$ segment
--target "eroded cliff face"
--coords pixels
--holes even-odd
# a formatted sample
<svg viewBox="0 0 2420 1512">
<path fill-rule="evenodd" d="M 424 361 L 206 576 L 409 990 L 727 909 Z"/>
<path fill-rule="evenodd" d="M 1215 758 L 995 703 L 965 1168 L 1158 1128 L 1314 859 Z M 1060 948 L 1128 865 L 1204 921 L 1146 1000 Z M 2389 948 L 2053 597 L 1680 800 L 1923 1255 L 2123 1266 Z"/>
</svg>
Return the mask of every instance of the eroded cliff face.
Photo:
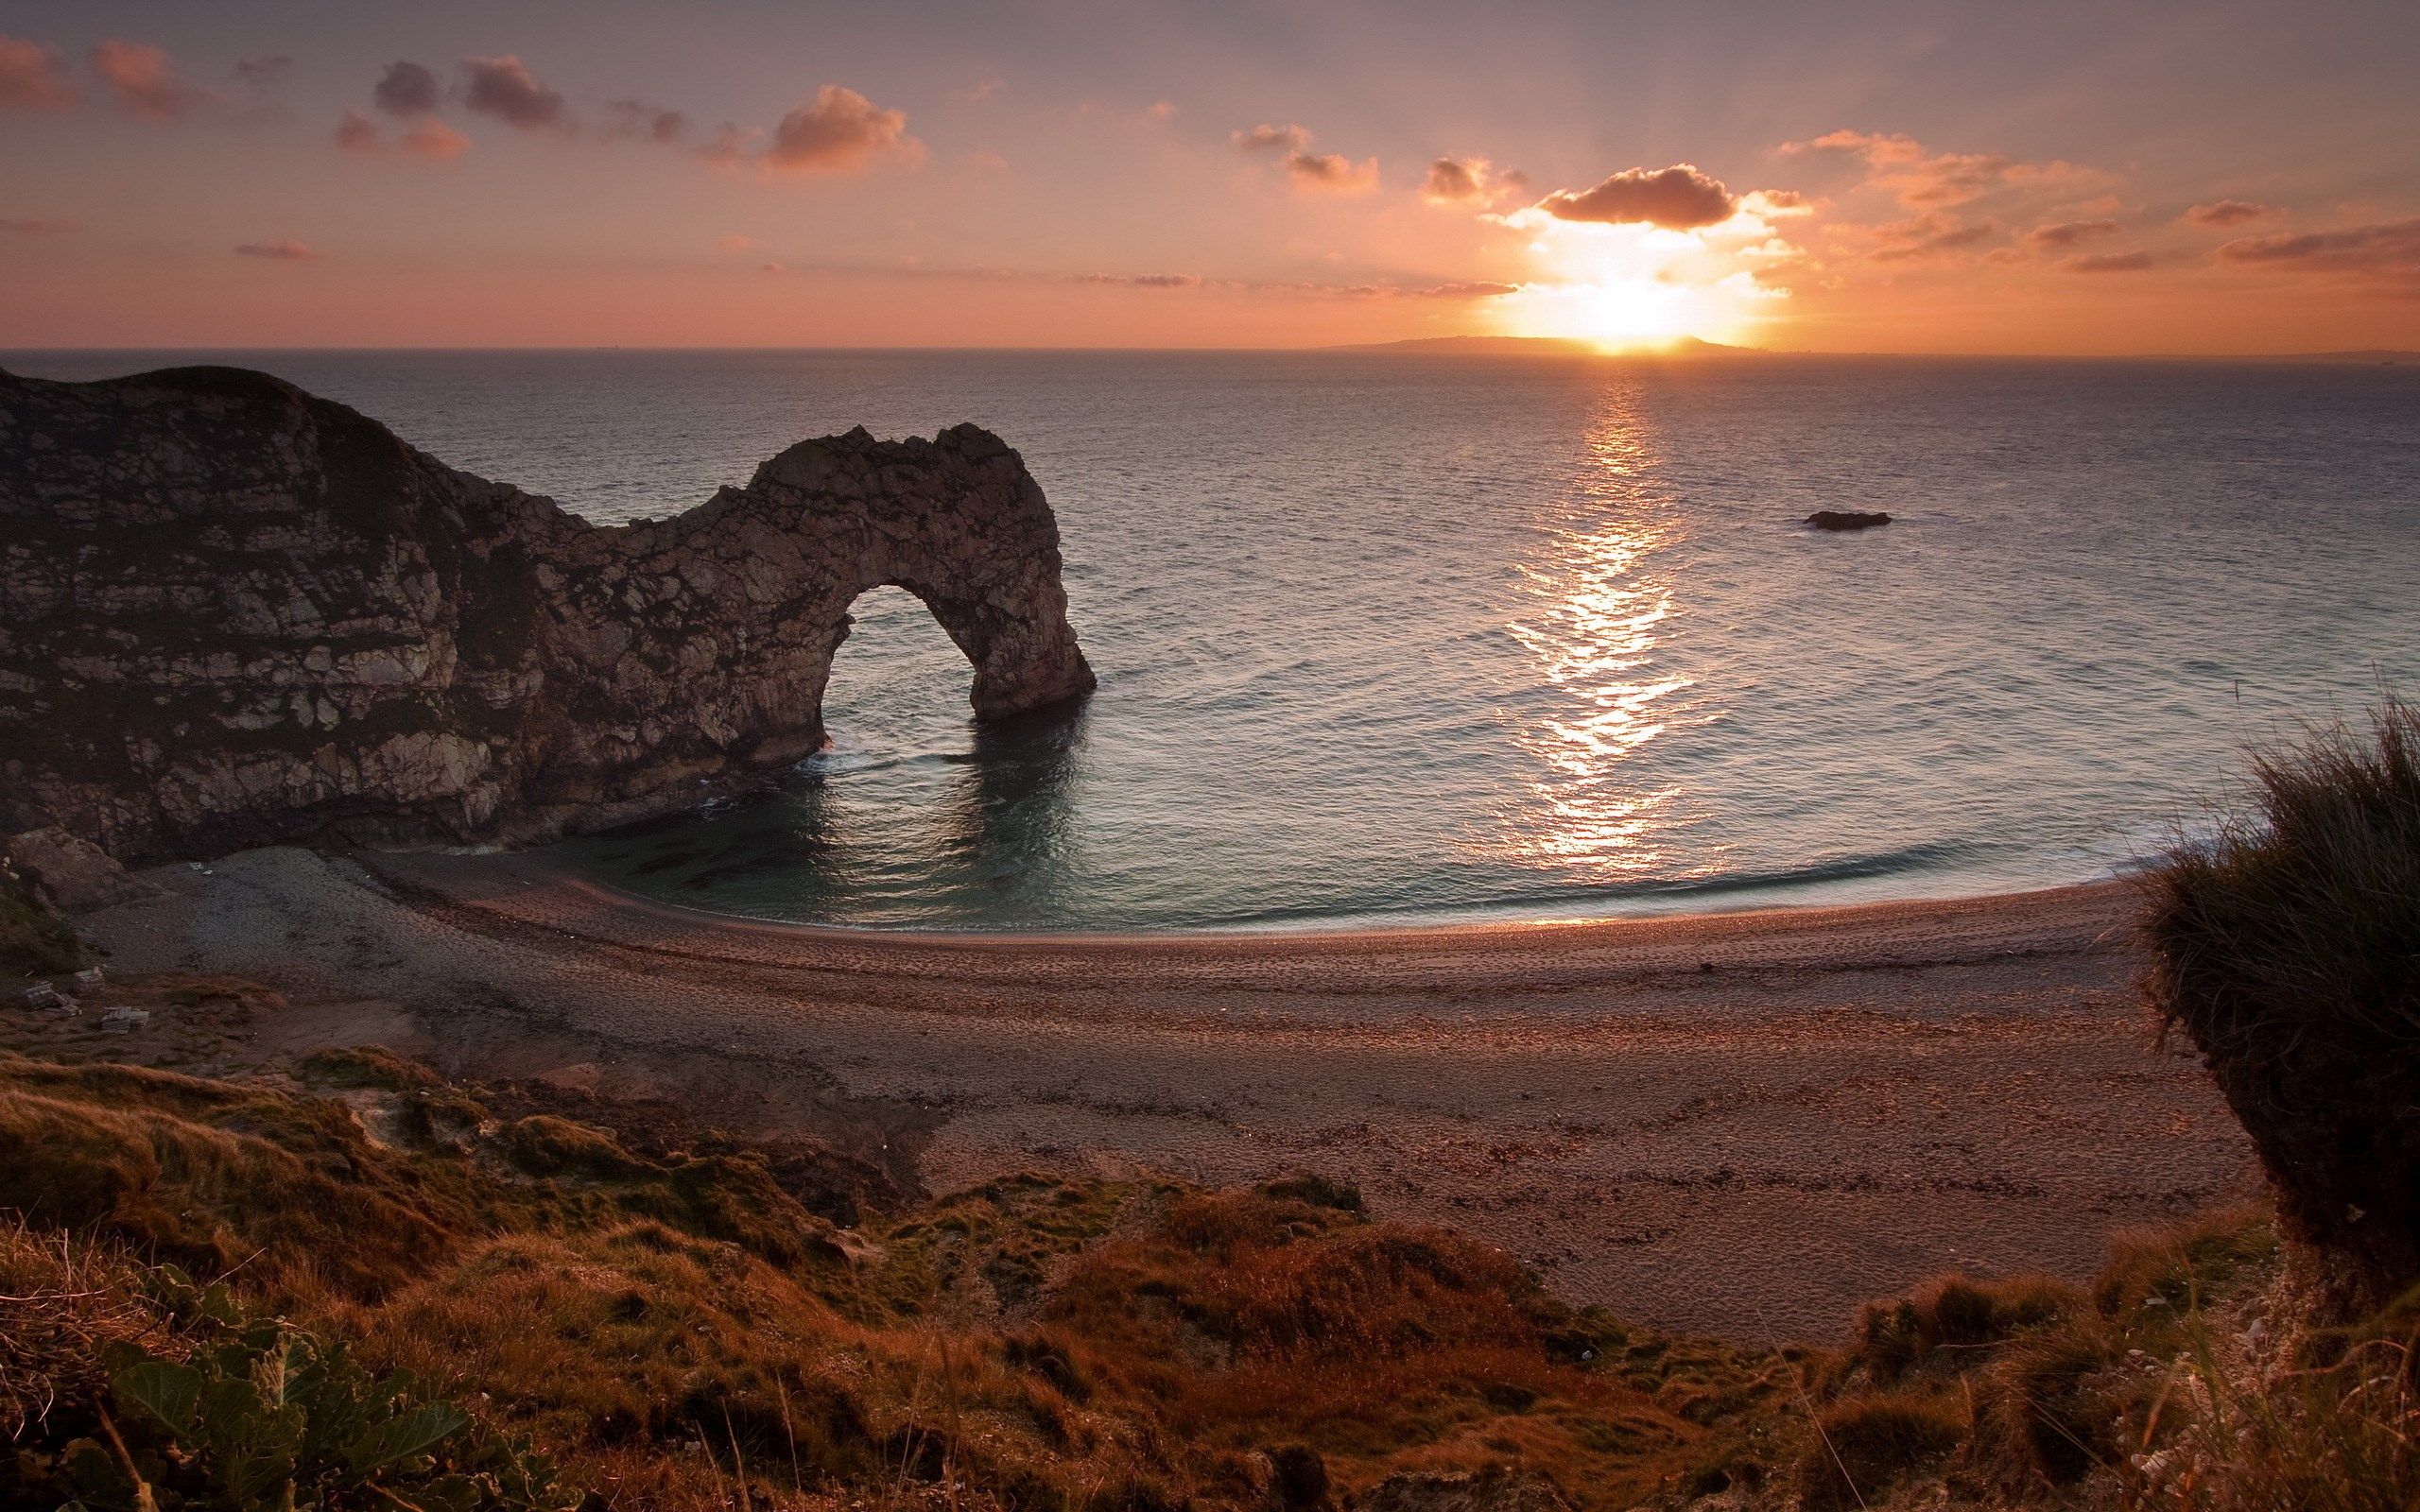
<svg viewBox="0 0 2420 1512">
<path fill-rule="evenodd" d="M 0 377 L 0 833 L 54 822 L 128 860 L 201 854 L 279 840 L 527 841 L 688 804 L 716 784 L 809 754 L 821 743 L 821 700 L 852 600 L 870 587 L 894 583 L 922 598 L 975 667 L 972 701 L 979 718 L 1010 717 L 1080 697 L 1094 682 L 1066 618 L 1055 520 L 1015 451 L 971 424 L 925 439 L 879 442 L 861 430 L 795 445 L 700 507 L 661 523 L 597 527 L 536 496 L 443 466 L 359 414 L 257 372 L 194 367 L 81 386 Z"/>
</svg>

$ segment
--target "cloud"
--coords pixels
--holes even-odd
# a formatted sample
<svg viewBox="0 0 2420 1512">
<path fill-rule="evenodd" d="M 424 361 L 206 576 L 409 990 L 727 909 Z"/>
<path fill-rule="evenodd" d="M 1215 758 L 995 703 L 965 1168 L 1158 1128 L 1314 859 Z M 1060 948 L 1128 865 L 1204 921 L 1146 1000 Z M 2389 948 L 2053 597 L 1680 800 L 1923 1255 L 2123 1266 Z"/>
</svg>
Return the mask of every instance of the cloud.
<svg viewBox="0 0 2420 1512">
<path fill-rule="evenodd" d="M 760 272 L 776 275 L 786 274 L 789 270 L 786 266 L 778 262 L 769 261 L 760 265 Z"/>
<path fill-rule="evenodd" d="M 1874 228 L 1878 242 L 1868 255 L 1875 262 L 1902 262 L 1925 260 L 1969 248 L 1992 238 L 2001 230 L 1997 221 L 1988 218 L 1970 223 L 1952 212 L 1929 211 L 1906 220 Z"/>
<path fill-rule="evenodd" d="M 357 110 L 347 108 L 333 133 L 333 144 L 340 150 L 364 153 L 383 151 L 386 147 L 378 124 Z"/>
<path fill-rule="evenodd" d="M 1687 163 L 1654 170 L 1633 168 L 1611 175 L 1585 191 L 1561 191 L 1545 197 L 1536 207 L 1558 219 L 1594 223 L 1650 224 L 1672 230 L 1686 230 L 1714 225 L 1729 218 L 1737 207 L 1737 200 L 1722 183 Z"/>
<path fill-rule="evenodd" d="M 1232 140 L 1239 149 L 1246 152 L 1273 151 L 1288 153 L 1299 153 L 1307 149 L 1312 134 L 1296 124 L 1278 127 L 1263 124 L 1245 130 L 1233 132 Z"/>
<path fill-rule="evenodd" d="M 282 83 L 292 70 L 294 60 L 290 55 L 277 54 L 246 58 L 238 60 L 233 69 L 234 76 L 249 88 L 256 92 L 265 92 Z"/>
<path fill-rule="evenodd" d="M 320 259 L 321 253 L 305 244 L 287 237 L 264 242 L 240 244 L 233 249 L 237 256 L 282 261 L 311 261 Z"/>
<path fill-rule="evenodd" d="M 1341 154 L 1315 154 L 1299 150 L 1287 155 L 1284 165 L 1294 186 L 1308 191 L 1347 195 L 1366 193 L 1375 188 L 1378 180 L 1378 163 L 1374 156 L 1357 164 Z"/>
<path fill-rule="evenodd" d="M 81 97 L 80 91 L 69 76 L 65 57 L 58 48 L 0 33 L 0 109 L 16 110 L 65 109 L 76 105 Z"/>
<path fill-rule="evenodd" d="M 2228 227 L 2265 217 L 2275 214 L 2270 207 L 2246 200 L 2224 198 L 2219 200 L 2191 206 L 2182 218 L 2192 223 L 2208 227 Z"/>
<path fill-rule="evenodd" d="M 376 109 L 401 119 L 411 119 L 433 113 L 441 104 L 441 91 L 437 76 L 424 64 L 401 60 L 387 66 L 373 87 L 372 99 Z"/>
<path fill-rule="evenodd" d="M 1248 154 L 1280 154 L 1283 167 L 1294 186 L 1305 191 L 1352 195 L 1369 192 L 1377 185 L 1378 161 L 1374 157 L 1357 163 L 1340 154 L 1316 154 L 1309 150 L 1313 133 L 1301 126 L 1290 123 L 1282 127 L 1265 124 L 1231 133 L 1231 140 L 1239 150 Z"/>
<path fill-rule="evenodd" d="M 1122 275 L 1100 273 L 1076 275 L 1075 281 L 1081 284 L 1102 285 L 1115 285 L 1147 288 L 1195 288 L 1202 284 L 1201 277 L 1194 274 L 1160 274 Z"/>
<path fill-rule="evenodd" d="M 1521 285 L 1491 281 L 1461 281 L 1406 291 L 1412 297 L 1433 299 L 1475 299 L 1498 297 L 1520 292 Z"/>
<path fill-rule="evenodd" d="M 730 233 L 720 238 L 717 244 L 719 249 L 728 252 L 745 252 L 759 249 L 763 245 L 757 238 L 741 233 Z"/>
<path fill-rule="evenodd" d="M 2060 159 L 2037 163 L 1996 153 L 1929 153 L 1918 141 L 1904 134 L 1838 130 L 1814 139 L 1786 143 L 1780 150 L 1788 155 L 1847 156 L 1861 161 L 1867 170 L 1866 184 L 1887 190 L 1909 207 L 1958 206 L 2008 187 L 2067 182 L 2098 177 L 2093 171 Z"/>
<path fill-rule="evenodd" d="M 1429 165 L 1420 191 L 1423 198 L 1433 204 L 1479 208 L 1495 200 L 1513 179 L 1526 185 L 1526 176 L 1515 174 L 1499 175 L 1490 161 L 1481 157 L 1459 157 L 1449 155 L 1437 158 Z"/>
<path fill-rule="evenodd" d="M 2068 248 L 2084 241 L 2117 234 L 2123 229 L 2115 219 L 2100 219 L 2064 222 L 2040 226 L 2026 234 L 2025 241 L 2031 246 L 2045 249 Z"/>
<path fill-rule="evenodd" d="M 0 219 L 0 232 L 15 235 L 37 236 L 67 235 L 80 232 L 85 229 L 82 222 L 71 219 Z"/>
<path fill-rule="evenodd" d="M 689 120 L 683 112 L 635 98 L 625 98 L 611 102 L 607 108 L 606 134 L 613 137 L 629 138 L 643 137 L 660 144 L 674 145 L 685 136 Z"/>
<path fill-rule="evenodd" d="M 925 154 L 923 144 L 906 133 L 907 117 L 901 111 L 881 109 L 862 94 L 844 86 L 822 85 L 811 103 L 787 112 L 775 129 L 772 140 L 761 156 L 768 167 L 792 171 L 847 173 L 864 172 L 878 157 L 888 154 L 917 160 Z"/>
<path fill-rule="evenodd" d="M 395 153 L 432 162 L 456 162 L 473 146 L 469 138 L 437 119 L 426 118 L 414 121 L 391 143 L 385 140 L 377 122 L 357 110 L 347 109 L 333 132 L 333 141 L 337 149 L 364 154 Z"/>
<path fill-rule="evenodd" d="M 179 76 L 168 54 L 155 46 L 111 38 L 92 48 L 89 62 L 124 112 L 147 119 L 164 120 L 181 118 L 214 98 L 209 93 Z"/>
<path fill-rule="evenodd" d="M 2063 271 L 2078 273 L 2115 273 L 2143 271 L 2153 266 L 2153 257 L 2148 252 L 2140 249 L 2122 252 L 2072 256 L 2060 262 L 2057 266 Z"/>
<path fill-rule="evenodd" d="M 1813 215 L 1813 205 L 1806 196 L 1792 190 L 1755 190 L 1742 196 L 1739 203 L 1752 214 L 1766 218 Z"/>
<path fill-rule="evenodd" d="M 1178 107 L 1171 101 L 1163 99 L 1154 101 L 1144 112 L 1147 119 L 1155 123 L 1165 123 L 1174 118 L 1178 112 Z"/>
<path fill-rule="evenodd" d="M 520 129 L 532 129 L 569 127 L 570 113 L 564 97 L 539 79 L 515 54 L 493 58 L 468 57 L 462 60 L 470 80 L 463 99 L 470 110 L 493 116 Z"/>
<path fill-rule="evenodd" d="M 2420 293 L 2420 216 L 2323 232 L 2243 238 L 2222 244 L 2214 254 L 2218 261 L 2237 266 L 2283 272 L 2329 275 L 2383 284 L 2400 293 Z"/>
<path fill-rule="evenodd" d="M 754 140 L 760 133 L 752 129 L 745 129 L 731 122 L 724 122 L 717 125 L 703 143 L 695 149 L 696 156 L 717 169 L 735 170 L 746 161 Z"/>
</svg>

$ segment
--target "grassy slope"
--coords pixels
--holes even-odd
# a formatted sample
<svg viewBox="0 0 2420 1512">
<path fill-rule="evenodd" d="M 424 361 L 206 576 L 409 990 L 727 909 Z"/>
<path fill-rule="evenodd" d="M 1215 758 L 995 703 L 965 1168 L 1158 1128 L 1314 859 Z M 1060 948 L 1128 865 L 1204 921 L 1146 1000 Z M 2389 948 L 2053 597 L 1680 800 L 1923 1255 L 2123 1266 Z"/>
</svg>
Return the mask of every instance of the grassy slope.
<svg viewBox="0 0 2420 1512">
<path fill-rule="evenodd" d="M 303 1085 L 238 1084 L 110 1064 L 63 1065 L 0 1054 L 0 1207 L 22 1212 L 29 1233 L 79 1236 L 60 1253 L 121 1249 L 233 1282 L 250 1302 L 355 1345 L 373 1367 L 408 1366 L 545 1447 L 621 1505 L 717 1504 L 742 1466 L 763 1503 L 819 1489 L 870 1494 L 955 1485 L 977 1505 L 1267 1505 L 1272 1465 L 1314 1450 L 1340 1493 L 1406 1468 L 1457 1471 L 1514 1458 L 1549 1475 L 1583 1504 L 1616 1506 L 1741 1452 L 1734 1421 L 1778 1399 L 1789 1366 L 1778 1357 L 1642 1335 L 1555 1302 L 1504 1255 L 1448 1232 L 1365 1222 L 1352 1194 L 1315 1181 L 1211 1194 L 1170 1183 L 1011 1178 L 845 1230 L 816 1215 L 751 1151 L 644 1159 L 605 1130 L 544 1113 L 509 1121 L 408 1063 L 376 1053 L 321 1057 L 297 1070 Z M 73 1407 L 53 1415 L 52 1433 L 75 1429 Z"/>
</svg>

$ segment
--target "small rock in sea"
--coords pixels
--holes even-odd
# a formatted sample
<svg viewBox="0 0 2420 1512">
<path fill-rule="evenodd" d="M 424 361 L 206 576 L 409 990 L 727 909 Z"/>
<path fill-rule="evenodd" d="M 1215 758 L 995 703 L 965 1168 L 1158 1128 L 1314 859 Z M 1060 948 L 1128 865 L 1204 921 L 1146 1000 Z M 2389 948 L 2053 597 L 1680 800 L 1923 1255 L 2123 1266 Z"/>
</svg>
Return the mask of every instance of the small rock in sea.
<svg viewBox="0 0 2420 1512">
<path fill-rule="evenodd" d="M 148 1009 L 126 1005 L 119 1005 L 104 1009 L 98 1024 L 105 1032 L 123 1033 L 147 1026 L 152 1017 Z"/>
<path fill-rule="evenodd" d="M 1804 524 L 1812 528 L 1828 531 L 1850 531 L 1888 524 L 1893 520 L 1888 512 L 1838 511 L 1826 509 L 1816 511 L 1806 518 Z"/>
</svg>

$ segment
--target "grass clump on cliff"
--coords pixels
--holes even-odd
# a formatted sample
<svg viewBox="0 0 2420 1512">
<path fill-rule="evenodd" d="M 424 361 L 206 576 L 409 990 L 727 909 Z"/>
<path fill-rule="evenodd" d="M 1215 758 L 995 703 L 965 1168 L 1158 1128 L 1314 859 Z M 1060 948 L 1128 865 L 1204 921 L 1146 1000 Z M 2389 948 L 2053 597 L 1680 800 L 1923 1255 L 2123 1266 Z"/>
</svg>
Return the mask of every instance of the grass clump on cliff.
<svg viewBox="0 0 2420 1512">
<path fill-rule="evenodd" d="M 2249 808 L 2224 821 L 2212 844 L 2186 848 L 2149 876 L 2152 998 L 2167 1024 L 2188 1035 L 2254 1142 L 2273 1186 L 2286 1232 L 2301 1247 L 2332 1321 L 2344 1322 L 2397 1302 L 2420 1280 L 2420 709 L 2392 698 L 2360 728 L 2312 729 L 2297 743 L 2257 754 Z"/>
</svg>

